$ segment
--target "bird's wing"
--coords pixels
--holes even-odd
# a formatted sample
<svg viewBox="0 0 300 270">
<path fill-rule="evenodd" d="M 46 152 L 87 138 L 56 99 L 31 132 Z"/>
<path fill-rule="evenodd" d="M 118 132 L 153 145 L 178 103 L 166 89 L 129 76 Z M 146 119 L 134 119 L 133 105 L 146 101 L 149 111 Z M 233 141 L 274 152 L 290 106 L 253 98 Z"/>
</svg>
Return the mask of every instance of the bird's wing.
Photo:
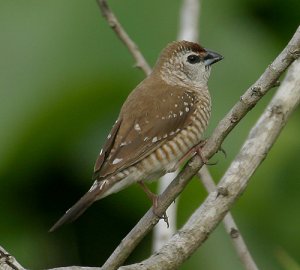
<svg viewBox="0 0 300 270">
<path fill-rule="evenodd" d="M 136 163 L 156 150 L 161 145 L 175 136 L 182 129 L 191 124 L 191 117 L 196 108 L 197 99 L 195 93 L 187 91 L 181 87 L 176 86 L 172 86 L 165 84 L 162 91 L 155 91 L 149 90 L 149 87 L 156 87 L 156 85 L 148 85 L 144 81 L 127 99 L 122 108 L 120 115 L 109 136 L 96 162 L 94 170 L 94 178 L 99 180 L 118 172 Z"/>
</svg>

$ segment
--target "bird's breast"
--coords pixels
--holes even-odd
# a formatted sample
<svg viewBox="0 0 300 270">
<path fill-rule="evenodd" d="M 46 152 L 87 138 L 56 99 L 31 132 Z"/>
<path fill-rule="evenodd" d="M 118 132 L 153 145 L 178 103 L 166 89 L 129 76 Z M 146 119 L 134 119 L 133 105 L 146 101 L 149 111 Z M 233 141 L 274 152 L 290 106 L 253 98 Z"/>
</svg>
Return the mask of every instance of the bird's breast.
<svg viewBox="0 0 300 270">
<path fill-rule="evenodd" d="M 195 145 L 199 144 L 202 138 L 203 133 L 207 126 L 210 116 L 210 102 L 208 99 L 207 101 L 201 102 L 195 105 L 197 108 L 191 116 L 191 120 L 189 125 L 179 131 L 176 136 L 162 144 L 161 146 L 148 156 L 146 157 L 137 164 L 137 168 L 147 174 L 152 175 L 157 175 L 165 173 L 163 172 L 171 171 L 176 165 Z"/>
</svg>

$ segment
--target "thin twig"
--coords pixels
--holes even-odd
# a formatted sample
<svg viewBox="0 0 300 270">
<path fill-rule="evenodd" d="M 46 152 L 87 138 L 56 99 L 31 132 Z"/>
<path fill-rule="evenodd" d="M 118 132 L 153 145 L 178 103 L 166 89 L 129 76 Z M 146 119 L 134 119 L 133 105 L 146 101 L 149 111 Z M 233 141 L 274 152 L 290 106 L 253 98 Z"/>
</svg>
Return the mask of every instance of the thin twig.
<svg viewBox="0 0 300 270">
<path fill-rule="evenodd" d="M 231 213 L 229 211 L 224 218 L 223 221 L 224 226 L 226 231 L 230 236 L 234 247 L 242 263 L 246 270 L 258 270 L 258 268 L 250 253 L 240 232 L 237 226 Z M 216 190 L 216 186 L 210 173 L 207 167 L 207 166 L 204 165 L 201 169 L 198 174 L 200 177 L 201 181 L 206 189 L 209 193 L 213 192 Z"/>
<path fill-rule="evenodd" d="M 139 50 L 138 47 L 129 36 L 122 26 L 121 25 L 116 17 L 112 11 L 109 7 L 106 0 L 97 0 L 97 2 L 104 17 L 107 21 L 111 28 L 113 29 L 117 36 L 125 45 L 129 50 L 136 62 L 135 66 L 141 69 L 144 73 L 148 75 L 152 72 L 150 67 Z"/>
<path fill-rule="evenodd" d="M 219 149 L 223 141 L 230 132 L 237 124 L 273 86 L 281 75 L 295 59 L 299 58 L 300 48 L 300 26 L 286 47 L 260 77 L 245 93 L 218 125 L 206 143 L 202 150 L 203 157 L 210 159 Z M 121 265 L 131 253 L 138 244 L 153 227 L 158 221 L 158 217 L 153 212 L 151 207 L 148 211 L 122 241 L 108 259 L 104 265 L 104 269 L 115 269 Z M 196 155 L 172 182 L 159 198 L 156 210 L 156 214 L 161 215 L 165 212 L 168 207 L 182 191 L 189 181 L 200 169 L 203 164 L 202 160 Z"/>
<path fill-rule="evenodd" d="M 139 263 L 131 265 L 120 267 L 119 270 L 146 270 L 162 269 L 166 270 L 177 269 L 184 261 L 190 257 L 193 252 L 207 239 L 209 235 L 219 223 L 247 186 L 250 178 L 264 159 L 281 132 L 293 110 L 297 107 L 300 101 L 300 60 L 297 60 L 288 73 L 286 78 L 267 108 L 250 132 L 247 139 L 236 158 L 232 163 L 220 182 L 217 189 L 209 195 L 202 205 L 197 209 L 187 222 L 182 229 L 178 231 L 164 247 L 147 259 Z"/>
</svg>

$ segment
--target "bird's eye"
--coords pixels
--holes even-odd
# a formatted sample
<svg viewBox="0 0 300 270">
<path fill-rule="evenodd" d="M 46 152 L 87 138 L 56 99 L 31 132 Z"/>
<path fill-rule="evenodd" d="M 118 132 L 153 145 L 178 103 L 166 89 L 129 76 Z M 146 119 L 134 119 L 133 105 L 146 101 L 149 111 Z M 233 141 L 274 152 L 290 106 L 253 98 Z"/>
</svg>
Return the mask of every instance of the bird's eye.
<svg viewBox="0 0 300 270">
<path fill-rule="evenodd" d="M 192 54 L 187 57 L 187 61 L 192 64 L 199 63 L 200 62 L 200 58 L 199 55 Z"/>
</svg>

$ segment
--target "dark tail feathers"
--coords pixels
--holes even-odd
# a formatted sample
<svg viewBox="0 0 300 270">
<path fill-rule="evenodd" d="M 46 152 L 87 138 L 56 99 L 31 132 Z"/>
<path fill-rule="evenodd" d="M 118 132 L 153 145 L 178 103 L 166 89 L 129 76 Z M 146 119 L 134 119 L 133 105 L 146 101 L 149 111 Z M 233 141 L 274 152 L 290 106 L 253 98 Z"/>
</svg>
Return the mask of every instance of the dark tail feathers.
<svg viewBox="0 0 300 270">
<path fill-rule="evenodd" d="M 73 205 L 54 225 L 53 225 L 49 231 L 49 232 L 53 232 L 61 226 L 67 223 L 70 223 L 77 219 L 96 199 L 96 198 L 99 193 L 95 190 L 87 192 L 75 205 Z"/>
</svg>

